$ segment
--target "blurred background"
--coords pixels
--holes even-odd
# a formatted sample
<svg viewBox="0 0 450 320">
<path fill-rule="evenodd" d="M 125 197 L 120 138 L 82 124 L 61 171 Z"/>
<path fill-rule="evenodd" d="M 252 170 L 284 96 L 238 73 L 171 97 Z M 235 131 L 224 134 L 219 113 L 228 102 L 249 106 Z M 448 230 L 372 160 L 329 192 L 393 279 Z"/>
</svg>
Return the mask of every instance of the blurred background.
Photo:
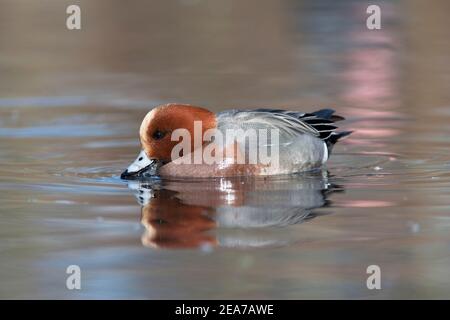
<svg viewBox="0 0 450 320">
<path fill-rule="evenodd" d="M 450 298 L 450 125 L 450 47 L 449 2 L 442 0 L 427 1 L 175 0 L 130 1 L 0 0 L 0 265 L 0 298 Z M 211 184 L 184 183 L 131 186 L 120 180 L 119 175 L 139 151 L 138 130 L 142 118 L 153 106 L 170 102 L 192 103 L 217 111 L 226 109 L 270 107 L 309 111 L 329 106 L 348 119 L 341 126 L 356 132 L 336 147 L 325 177 L 292 177 L 263 184 L 252 181 L 221 181 Z M 83 275 L 81 292 L 65 289 L 66 267 L 71 264 L 80 265 Z M 379 264 L 382 271 L 382 290 L 366 289 L 366 266 Z M 73 3 L 81 7 L 81 30 L 66 29 L 66 8 Z M 367 8 L 372 3 L 381 7 L 381 30 L 366 29 Z M 233 217 L 246 214 L 247 220 L 229 221 Z M 156 194 L 158 201 L 145 202 Z"/>
</svg>

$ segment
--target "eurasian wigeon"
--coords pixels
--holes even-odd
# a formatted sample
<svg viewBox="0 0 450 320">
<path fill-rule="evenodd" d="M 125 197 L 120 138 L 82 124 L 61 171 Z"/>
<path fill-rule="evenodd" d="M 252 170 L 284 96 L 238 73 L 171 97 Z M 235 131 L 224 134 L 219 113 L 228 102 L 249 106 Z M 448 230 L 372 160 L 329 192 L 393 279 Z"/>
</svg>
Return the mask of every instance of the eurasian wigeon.
<svg viewBox="0 0 450 320">
<path fill-rule="evenodd" d="M 165 104 L 152 109 L 144 118 L 140 127 L 140 138 L 142 149 L 135 161 L 121 174 L 121 179 L 138 179 L 156 175 L 164 177 L 219 177 L 242 176 L 260 176 L 284 174 L 313 170 L 321 167 L 328 159 L 334 144 L 342 137 L 349 135 L 352 131 L 334 132 L 337 128 L 334 122 L 345 119 L 334 114 L 334 110 L 324 109 L 309 113 L 276 109 L 230 110 L 214 113 L 204 108 L 183 104 Z M 276 156 L 276 166 L 273 156 L 268 164 L 259 152 L 251 162 L 251 135 L 242 137 L 252 130 L 257 133 L 265 132 L 266 136 L 259 136 L 254 139 L 257 151 L 266 148 L 266 155 Z M 208 148 L 213 158 L 219 160 L 214 162 L 202 161 L 198 162 L 194 159 L 202 158 Z M 230 142 L 227 136 L 231 132 L 238 132 L 237 138 Z M 188 138 L 182 139 L 180 133 L 186 133 Z M 270 131 L 276 131 L 276 135 L 266 135 Z M 180 150 L 181 140 L 187 140 L 183 146 Z M 224 141 L 220 141 L 219 137 L 227 137 Z M 224 158 L 214 158 L 216 154 Z M 199 134 L 201 141 L 197 142 Z"/>
</svg>

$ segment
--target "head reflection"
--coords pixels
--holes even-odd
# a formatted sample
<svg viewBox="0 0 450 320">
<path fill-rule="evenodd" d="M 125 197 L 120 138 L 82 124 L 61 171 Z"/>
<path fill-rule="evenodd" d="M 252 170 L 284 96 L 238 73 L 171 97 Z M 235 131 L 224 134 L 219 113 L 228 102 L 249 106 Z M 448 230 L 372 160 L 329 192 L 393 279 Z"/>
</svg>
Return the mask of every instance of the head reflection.
<svg viewBox="0 0 450 320">
<path fill-rule="evenodd" d="M 141 224 L 147 229 L 142 236 L 142 243 L 146 246 L 156 248 L 187 248 L 220 246 L 225 247 L 258 247 L 277 246 L 289 244 L 293 240 L 288 238 L 285 232 L 276 232 L 277 228 L 301 223 L 316 216 L 315 209 L 329 205 L 327 197 L 331 192 L 339 191 L 340 187 L 329 183 L 325 172 L 315 174 L 266 179 L 249 177 L 182 181 L 165 181 L 157 180 L 141 182 L 137 181 L 130 181 L 128 186 L 134 193 L 142 208 Z"/>
</svg>

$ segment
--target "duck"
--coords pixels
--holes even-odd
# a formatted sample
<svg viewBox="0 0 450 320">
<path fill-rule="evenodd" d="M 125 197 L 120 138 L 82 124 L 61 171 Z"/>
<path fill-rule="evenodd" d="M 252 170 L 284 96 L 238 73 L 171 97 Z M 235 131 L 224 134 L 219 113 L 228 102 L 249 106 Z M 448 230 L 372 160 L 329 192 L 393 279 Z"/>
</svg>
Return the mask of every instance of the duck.
<svg viewBox="0 0 450 320">
<path fill-rule="evenodd" d="M 195 178 L 246 176 L 270 176 L 297 173 L 323 168 L 330 156 L 334 145 L 342 138 L 350 135 L 352 131 L 336 131 L 337 127 L 336 122 L 344 120 L 342 116 L 336 115 L 334 109 L 323 109 L 312 112 L 305 112 L 266 108 L 250 109 L 232 109 L 215 113 L 205 108 L 188 104 L 170 103 L 155 107 L 146 114 L 139 128 L 141 150 L 136 158 L 119 177 L 125 180 L 145 179 L 150 177 Z"/>
</svg>

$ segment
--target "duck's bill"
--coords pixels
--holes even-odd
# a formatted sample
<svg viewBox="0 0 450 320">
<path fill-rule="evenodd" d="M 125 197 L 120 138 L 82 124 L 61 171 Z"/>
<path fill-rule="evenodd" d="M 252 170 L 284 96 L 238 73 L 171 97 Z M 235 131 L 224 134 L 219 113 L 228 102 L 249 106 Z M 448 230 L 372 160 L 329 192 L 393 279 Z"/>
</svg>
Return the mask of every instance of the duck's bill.
<svg viewBox="0 0 450 320">
<path fill-rule="evenodd" d="M 121 175 L 121 179 L 128 179 L 126 180 L 145 178 L 151 177 L 156 175 L 158 168 L 163 164 L 159 160 L 155 159 L 148 158 L 143 149 L 139 154 L 136 159 Z"/>
</svg>

